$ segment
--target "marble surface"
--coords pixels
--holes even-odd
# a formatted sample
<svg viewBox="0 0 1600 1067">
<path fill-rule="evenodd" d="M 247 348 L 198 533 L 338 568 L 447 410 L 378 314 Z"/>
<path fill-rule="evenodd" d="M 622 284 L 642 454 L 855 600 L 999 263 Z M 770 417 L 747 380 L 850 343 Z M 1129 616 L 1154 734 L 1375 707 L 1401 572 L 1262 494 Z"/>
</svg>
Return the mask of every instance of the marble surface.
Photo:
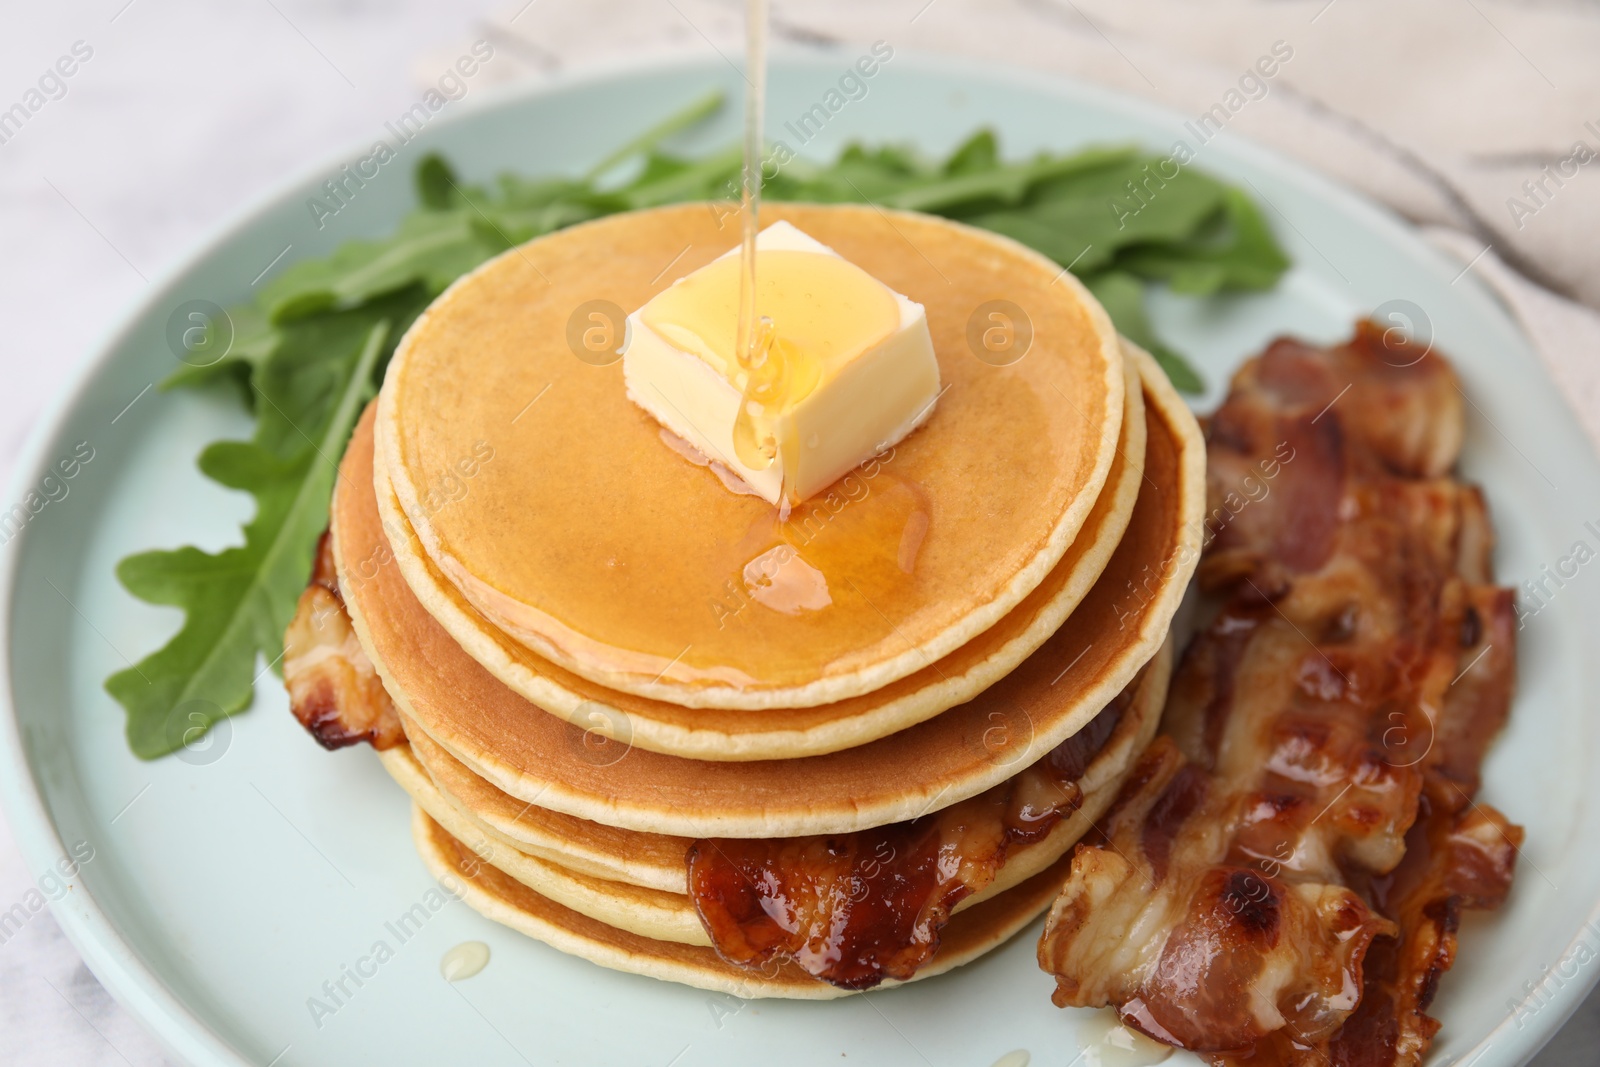
<svg viewBox="0 0 1600 1067">
<path fill-rule="evenodd" d="M 410 103 L 429 60 L 491 31 L 520 52 L 522 73 L 531 77 L 584 59 L 555 42 L 515 31 L 533 2 L 402 0 L 246 0 L 225 4 L 196 0 L 99 0 L 93 3 L 25 4 L 10 0 L 0 18 L 0 110 L 19 100 L 60 57 L 90 53 L 18 133 L 0 145 L 0 315 L 7 337 L 0 349 L 0 485 L 6 484 L 20 445 L 42 409 L 126 307 L 140 300 L 155 279 L 238 210 L 267 194 L 283 177 L 370 135 L 386 118 Z M 46 911 L 0 942 L 0 1063 L 20 1067 L 127 1064 L 148 1067 L 173 1062 L 98 985 Z M 1576 1067 L 1593 1063 L 1600 1034 L 1600 998 L 1593 998 L 1535 1062 L 1540 1067 Z M 0 823 L 0 911 L 23 898 L 34 882 Z M 599 14 L 580 0 L 538 0 L 537 17 L 581 29 Z M 1600 35 L 1600 6 L 1547 0 L 1528 6 L 1584 22 Z M 705 40 L 681 28 L 650 46 L 709 49 Z M 939 8 L 930 6 L 918 19 L 938 20 Z M 635 0 L 642 12 L 666 0 Z M 1196 34 L 1196 47 L 1220 47 Z"/>
</svg>

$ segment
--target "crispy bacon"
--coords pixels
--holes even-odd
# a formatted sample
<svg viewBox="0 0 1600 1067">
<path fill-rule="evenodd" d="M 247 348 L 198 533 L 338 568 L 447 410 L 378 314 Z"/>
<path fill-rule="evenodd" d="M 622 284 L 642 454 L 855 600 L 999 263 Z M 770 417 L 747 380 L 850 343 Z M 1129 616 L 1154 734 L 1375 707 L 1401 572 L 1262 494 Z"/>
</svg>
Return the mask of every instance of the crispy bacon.
<svg viewBox="0 0 1600 1067">
<path fill-rule="evenodd" d="M 1347 487 L 1382 480 L 1385 474 L 1407 479 L 1438 479 L 1452 468 L 1462 440 L 1462 401 L 1457 378 L 1445 360 L 1365 321 L 1349 342 L 1323 351 L 1290 339 L 1280 339 L 1236 372 L 1229 395 L 1208 422 L 1208 551 L 1198 574 L 1203 588 L 1216 591 L 1248 576 L 1264 590 L 1280 593 L 1291 576 L 1318 571 L 1331 558 Z"/>
<path fill-rule="evenodd" d="M 1058 1005 L 1116 1006 L 1127 1024 L 1221 1064 L 1389 1067 L 1418 1064 L 1439 1025 L 1425 1014 L 1441 975 L 1452 965 L 1460 910 L 1497 907 L 1508 892 L 1521 831 L 1492 809 L 1474 802 L 1483 754 L 1507 715 L 1514 681 L 1515 621 L 1512 591 L 1491 586 L 1492 533 L 1481 493 L 1448 478 L 1462 439 L 1460 391 L 1445 360 L 1362 323 L 1351 341 L 1324 351 L 1282 340 L 1239 370 L 1228 398 L 1208 424 L 1210 541 L 1199 572 L 1202 585 L 1229 598 L 1187 649 L 1173 682 L 1162 730 L 1093 840 L 1080 847 L 1039 946 L 1040 966 L 1056 976 Z"/>
<path fill-rule="evenodd" d="M 1083 803 L 1080 781 L 1094 756 L 1114 733 L 1138 687 L 1138 678 L 1081 730 L 1029 768 L 981 794 L 911 821 L 845 834 L 773 839 L 708 839 L 695 842 L 688 852 L 689 892 L 719 954 L 731 962 L 754 968 L 788 957 L 818 978 L 847 989 L 870 989 L 886 979 L 908 980 L 938 949 L 940 932 L 956 904 L 991 884 L 1012 851 L 1041 841 Z"/>
<path fill-rule="evenodd" d="M 397 711 L 356 636 L 338 586 L 330 535 L 325 531 L 319 542 L 312 575 L 285 635 L 284 678 L 295 717 L 326 748 L 331 750 L 366 741 L 382 751 L 406 740 Z"/>
<path fill-rule="evenodd" d="M 1160 1041 L 1203 1052 L 1238 1051 L 1287 1026 L 1309 1036 L 1329 1033 L 1355 1005 L 1361 956 L 1374 936 L 1394 930 L 1349 889 L 1323 877 L 1283 878 L 1275 874 L 1295 858 L 1273 849 L 1264 865 L 1245 847 L 1230 848 L 1228 824 L 1214 815 L 1225 807 L 1259 827 L 1277 816 L 1302 825 L 1317 813 L 1306 805 L 1271 796 L 1234 798 L 1216 789 L 1209 776 L 1185 758 L 1171 738 L 1162 737 L 1148 750 L 1110 821 L 1101 823 L 1110 837 L 1098 847 L 1079 848 L 1067 886 L 1053 907 L 1040 949 L 1041 964 L 1058 976 L 1057 1004 L 1117 1004 L 1125 1021 Z"/>
</svg>

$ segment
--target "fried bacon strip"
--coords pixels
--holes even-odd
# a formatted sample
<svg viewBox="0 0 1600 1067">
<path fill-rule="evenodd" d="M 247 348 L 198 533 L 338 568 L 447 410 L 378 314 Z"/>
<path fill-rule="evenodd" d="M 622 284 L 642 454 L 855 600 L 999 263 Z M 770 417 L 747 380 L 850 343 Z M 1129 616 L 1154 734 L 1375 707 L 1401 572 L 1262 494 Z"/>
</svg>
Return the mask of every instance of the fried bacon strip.
<svg viewBox="0 0 1600 1067">
<path fill-rule="evenodd" d="M 937 952 L 941 930 L 959 902 L 991 885 L 1012 851 L 1043 840 L 1081 805 L 1084 795 L 1080 783 L 1091 761 L 1116 731 L 1139 686 L 1139 677 L 1080 731 L 1014 777 L 974 797 L 914 820 L 851 833 L 774 839 L 702 839 L 688 853 L 689 892 L 720 956 L 733 963 L 758 969 L 788 957 L 819 979 L 852 990 L 870 989 L 886 979 L 907 980 Z"/>
<path fill-rule="evenodd" d="M 1058 1005 L 1116 1006 L 1125 1022 L 1156 1039 L 1198 1052 L 1214 1064 L 1414 1067 L 1439 1026 L 1425 1014 L 1440 977 L 1453 964 L 1460 910 L 1497 907 L 1508 892 L 1521 831 L 1492 809 L 1474 802 L 1484 750 L 1506 720 L 1514 682 L 1515 620 L 1512 591 L 1490 585 L 1493 536 L 1481 493 L 1449 478 L 1462 438 L 1461 396 L 1453 371 L 1442 358 L 1362 322 L 1351 341 L 1324 351 L 1283 339 L 1241 368 L 1208 428 L 1209 543 L 1198 573 L 1203 587 L 1228 599 L 1188 648 L 1174 679 L 1162 731 L 1101 825 L 1104 834 L 1080 847 L 1039 946 L 1040 966 L 1056 976 Z"/>
<path fill-rule="evenodd" d="M 329 532 L 319 540 L 312 576 L 297 605 L 297 610 L 285 634 L 284 678 L 295 717 L 326 748 L 332 750 L 365 741 L 382 751 L 405 741 L 397 710 L 356 636 L 339 589 Z"/>
</svg>

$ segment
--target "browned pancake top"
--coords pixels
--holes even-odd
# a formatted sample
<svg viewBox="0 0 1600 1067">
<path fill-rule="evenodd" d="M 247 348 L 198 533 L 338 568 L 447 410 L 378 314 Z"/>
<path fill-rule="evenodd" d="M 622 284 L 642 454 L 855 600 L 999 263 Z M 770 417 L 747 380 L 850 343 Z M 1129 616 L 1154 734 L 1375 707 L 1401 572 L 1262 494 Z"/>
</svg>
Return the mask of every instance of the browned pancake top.
<svg viewBox="0 0 1600 1067">
<path fill-rule="evenodd" d="M 1125 389 L 1117 340 L 1102 310 L 1053 263 L 1002 237 L 928 217 L 843 205 L 773 205 L 767 220 L 787 219 L 895 289 L 924 304 L 945 390 L 928 422 L 873 465 L 801 505 L 785 524 L 761 498 L 738 494 L 664 442 L 658 424 L 626 398 L 620 362 L 598 367 L 575 356 L 568 330 L 601 301 L 627 311 L 736 244 L 734 226 L 702 203 L 617 216 L 557 233 L 507 253 L 456 284 L 408 332 L 385 386 L 378 434 L 399 501 L 437 568 L 488 618 L 539 654 L 606 686 L 692 705 L 746 708 L 813 704 L 869 691 L 935 660 L 996 621 L 1043 579 L 1069 546 L 1105 483 L 1119 430 Z M 825 606 L 779 611 L 751 595 L 750 568 L 785 546 L 800 554 L 808 582 L 826 582 Z M 1023 358 L 1002 367 L 978 357 L 969 338 L 994 325 L 984 307 L 1001 298 L 1031 327 L 1031 344 Z"/>
<path fill-rule="evenodd" d="M 1170 389 L 1151 396 L 1145 482 L 1125 536 L 1098 583 L 1053 637 L 1008 676 L 975 699 L 919 725 L 869 744 L 821 756 L 735 763 L 698 761 L 605 745 L 516 695 L 466 654 L 419 604 L 389 558 L 367 473 L 372 454 L 369 416 L 349 448 L 335 499 L 334 528 L 343 579 L 357 561 L 377 561 L 368 578 L 343 584 L 362 639 L 406 714 L 441 745 L 507 793 L 555 810 L 623 828 L 689 835 L 762 836 L 843 831 L 905 819 L 968 796 L 1008 777 L 1076 731 L 1122 688 L 1159 647 L 1192 568 L 1204 487 L 1197 432 Z"/>
</svg>

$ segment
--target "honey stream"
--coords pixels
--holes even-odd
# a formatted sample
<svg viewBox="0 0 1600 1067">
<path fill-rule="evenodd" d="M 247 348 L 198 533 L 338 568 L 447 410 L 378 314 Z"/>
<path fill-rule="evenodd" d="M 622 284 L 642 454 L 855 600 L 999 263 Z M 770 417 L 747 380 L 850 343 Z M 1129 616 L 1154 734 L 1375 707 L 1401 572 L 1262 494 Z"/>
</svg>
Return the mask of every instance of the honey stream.
<svg viewBox="0 0 1600 1067">
<path fill-rule="evenodd" d="M 732 435 L 738 460 L 755 471 L 767 468 L 779 454 L 771 418 L 778 406 L 782 375 L 782 357 L 773 355 L 774 326 L 770 318 L 760 316 L 757 304 L 757 269 L 756 244 L 759 231 L 767 60 L 768 0 L 746 0 L 746 87 L 743 135 L 739 309 L 735 354 L 745 378 L 742 399 Z M 786 475 L 781 501 L 788 502 L 791 493 Z"/>
</svg>

